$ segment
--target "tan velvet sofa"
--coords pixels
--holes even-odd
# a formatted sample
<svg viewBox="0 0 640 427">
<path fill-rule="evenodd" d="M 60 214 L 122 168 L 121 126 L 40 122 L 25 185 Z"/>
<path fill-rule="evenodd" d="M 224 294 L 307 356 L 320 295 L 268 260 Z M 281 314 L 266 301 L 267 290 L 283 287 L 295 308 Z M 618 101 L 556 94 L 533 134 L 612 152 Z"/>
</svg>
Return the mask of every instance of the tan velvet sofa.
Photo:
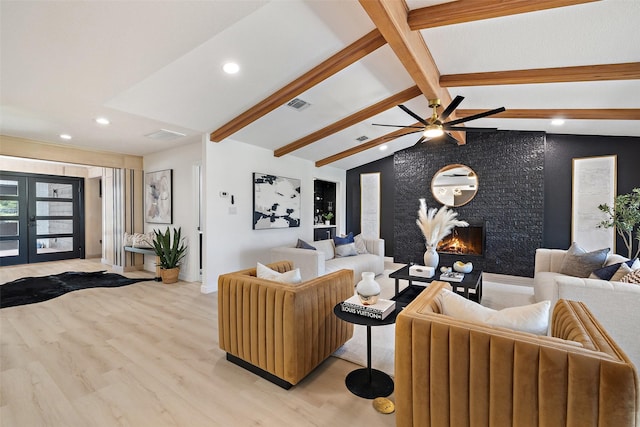
<svg viewBox="0 0 640 427">
<path fill-rule="evenodd" d="M 280 283 L 256 277 L 256 269 L 252 268 L 219 276 L 218 307 L 219 347 L 227 353 L 227 359 L 285 388 L 289 388 L 300 381 L 336 350 L 352 337 L 353 325 L 338 319 L 332 311 L 335 305 L 353 295 L 353 271 L 345 269 L 295 285 Z M 293 269 L 291 261 L 283 261 L 267 265 L 280 273 Z"/>
<path fill-rule="evenodd" d="M 551 328 L 552 336 L 540 336 L 458 320 L 439 313 L 441 308 L 437 296 L 446 283 L 434 282 L 399 314 L 396 322 L 395 377 L 396 422 L 398 427 L 413 426 L 511 426 L 626 427 L 639 425 L 639 390 L 637 373 L 633 364 L 582 303 L 559 299 L 554 309 Z"/>
</svg>

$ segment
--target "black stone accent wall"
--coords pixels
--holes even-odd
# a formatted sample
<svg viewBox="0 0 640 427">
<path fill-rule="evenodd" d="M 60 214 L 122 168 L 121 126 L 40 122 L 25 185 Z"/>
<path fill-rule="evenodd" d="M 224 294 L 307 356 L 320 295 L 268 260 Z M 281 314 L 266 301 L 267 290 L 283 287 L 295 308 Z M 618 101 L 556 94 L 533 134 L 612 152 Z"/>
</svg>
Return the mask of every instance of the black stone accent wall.
<svg viewBox="0 0 640 427">
<path fill-rule="evenodd" d="M 472 261 L 474 266 L 486 272 L 533 277 L 535 250 L 543 245 L 545 136 L 544 132 L 525 132 L 499 131 L 489 133 L 467 134 L 467 145 L 459 146 L 432 141 L 394 153 L 395 194 L 394 203 L 394 261 L 404 263 L 414 262 L 422 264 L 424 250 L 424 239 L 416 223 L 420 198 L 425 198 L 428 207 L 440 207 L 431 194 L 431 179 L 440 168 L 452 163 L 459 163 L 469 166 L 477 173 L 479 181 L 478 192 L 475 198 L 467 205 L 455 208 L 459 219 L 475 222 L 487 221 L 485 257 L 465 257 L 458 255 L 440 254 L 441 265 L 451 265 L 456 260 Z"/>
</svg>

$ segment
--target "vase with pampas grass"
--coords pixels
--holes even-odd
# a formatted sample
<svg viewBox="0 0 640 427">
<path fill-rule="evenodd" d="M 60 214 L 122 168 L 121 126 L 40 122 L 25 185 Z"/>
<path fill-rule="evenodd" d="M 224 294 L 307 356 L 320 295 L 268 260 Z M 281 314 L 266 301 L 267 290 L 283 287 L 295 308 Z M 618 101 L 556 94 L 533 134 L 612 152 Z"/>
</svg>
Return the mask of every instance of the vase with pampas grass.
<svg viewBox="0 0 640 427">
<path fill-rule="evenodd" d="M 418 211 L 418 218 L 416 222 L 425 238 L 426 251 L 424 254 L 424 265 L 437 268 L 439 261 L 439 256 L 436 250 L 440 241 L 451 233 L 454 227 L 466 227 L 469 225 L 466 221 L 456 220 L 458 214 L 444 206 L 440 208 L 428 208 L 424 198 L 420 198 L 420 208 Z"/>
</svg>

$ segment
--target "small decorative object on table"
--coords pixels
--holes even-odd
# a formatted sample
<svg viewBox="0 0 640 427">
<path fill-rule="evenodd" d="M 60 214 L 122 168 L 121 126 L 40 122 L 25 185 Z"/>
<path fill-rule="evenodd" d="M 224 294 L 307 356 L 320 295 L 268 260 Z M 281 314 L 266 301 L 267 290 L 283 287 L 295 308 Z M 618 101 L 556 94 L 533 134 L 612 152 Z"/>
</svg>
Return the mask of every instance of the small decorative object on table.
<svg viewBox="0 0 640 427">
<path fill-rule="evenodd" d="M 464 274 L 463 273 L 455 272 L 445 272 L 447 273 L 442 273 L 440 276 L 440 280 L 448 281 L 453 282 L 462 282 L 464 278 Z"/>
<path fill-rule="evenodd" d="M 425 198 L 420 198 L 420 208 L 418 211 L 418 218 L 416 222 L 425 237 L 425 243 L 427 251 L 424 254 L 424 265 L 436 268 L 439 262 L 439 256 L 436 250 L 440 240 L 450 234 L 454 227 L 465 227 L 469 225 L 466 221 L 455 220 L 458 214 L 450 210 L 445 205 L 439 209 L 435 208 L 427 209 Z"/>
<path fill-rule="evenodd" d="M 470 262 L 464 263 L 461 261 L 457 261 L 453 264 L 453 268 L 456 272 L 465 273 L 470 273 L 473 269 L 473 264 Z"/>
<path fill-rule="evenodd" d="M 341 311 L 355 314 L 373 319 L 383 320 L 390 314 L 394 312 L 396 303 L 392 300 L 380 299 L 374 304 L 364 305 L 360 300 L 359 296 L 355 295 L 341 303 Z"/>
<path fill-rule="evenodd" d="M 374 280 L 375 274 L 372 272 L 362 272 L 362 279 L 356 286 L 356 292 L 360 299 L 363 305 L 372 305 L 377 303 L 381 290 L 380 285 Z"/>
<path fill-rule="evenodd" d="M 429 278 L 433 277 L 435 273 L 435 269 L 432 267 L 417 265 L 412 265 L 409 269 L 409 273 L 411 276 L 415 276 Z"/>
</svg>

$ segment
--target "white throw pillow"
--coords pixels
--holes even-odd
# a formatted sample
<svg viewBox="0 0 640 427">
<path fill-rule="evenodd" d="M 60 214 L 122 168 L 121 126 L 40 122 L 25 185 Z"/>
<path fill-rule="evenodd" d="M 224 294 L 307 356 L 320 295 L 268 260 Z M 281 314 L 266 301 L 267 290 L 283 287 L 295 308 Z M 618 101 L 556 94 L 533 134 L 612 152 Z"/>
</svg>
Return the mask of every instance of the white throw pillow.
<svg viewBox="0 0 640 427">
<path fill-rule="evenodd" d="M 276 271 L 258 262 L 256 272 L 257 277 L 278 282 L 292 284 L 297 284 L 301 283 L 301 276 L 300 269 L 298 268 L 282 273 Z"/>
<path fill-rule="evenodd" d="M 538 303 L 529 305 L 515 307 L 511 307 L 500 310 L 495 310 L 481 305 L 465 298 L 450 290 L 442 289 L 440 298 L 443 314 L 459 319 L 468 321 L 485 323 L 492 326 L 501 327 L 541 335 L 547 335 L 549 317 L 550 301 L 542 301 Z"/>
<path fill-rule="evenodd" d="M 367 254 L 368 252 L 365 244 L 364 239 L 361 234 L 359 234 L 354 237 L 354 241 L 357 253 L 360 254 Z"/>
<path fill-rule="evenodd" d="M 153 242 L 155 239 L 155 234 L 153 231 L 146 234 L 138 233 L 133 234 L 133 241 L 132 246 L 138 248 L 153 248 Z"/>
</svg>

